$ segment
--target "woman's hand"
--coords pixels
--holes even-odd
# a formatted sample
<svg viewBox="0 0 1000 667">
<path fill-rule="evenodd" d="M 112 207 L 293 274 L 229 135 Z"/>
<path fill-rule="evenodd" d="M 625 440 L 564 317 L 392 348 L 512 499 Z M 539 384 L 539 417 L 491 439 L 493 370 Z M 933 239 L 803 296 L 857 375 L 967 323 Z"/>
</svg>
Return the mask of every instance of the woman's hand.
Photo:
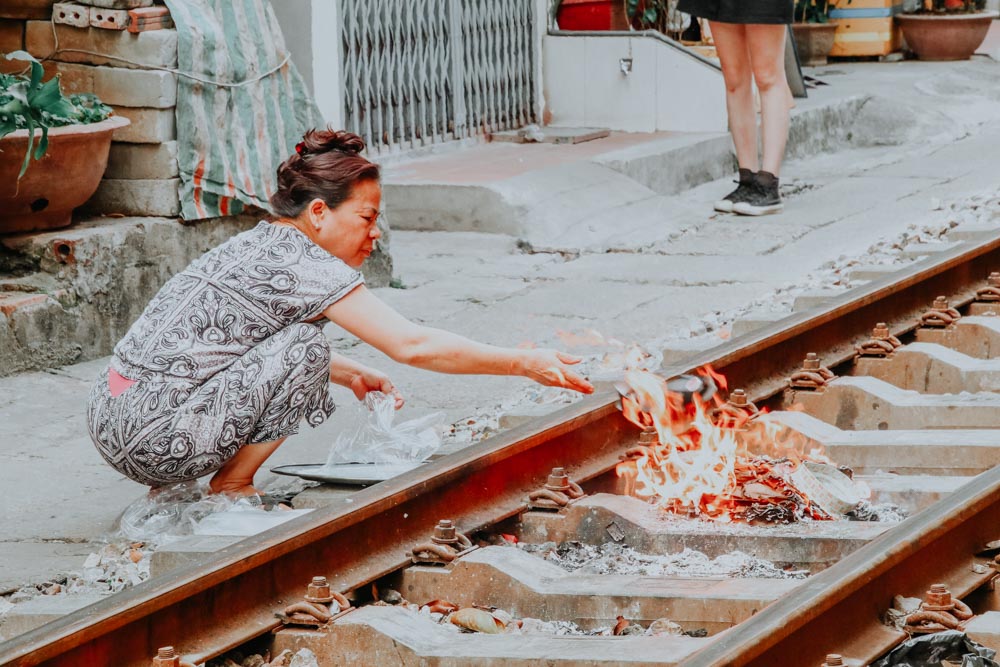
<svg viewBox="0 0 1000 667">
<path fill-rule="evenodd" d="M 387 375 L 374 369 L 366 368 L 357 372 L 348 385 L 358 399 L 363 401 L 367 393 L 374 391 L 378 391 L 395 398 L 395 409 L 400 409 L 404 404 L 404 399 L 401 393 L 395 387 Z"/>
<path fill-rule="evenodd" d="M 593 385 L 586 379 L 572 371 L 568 366 L 579 363 L 581 358 L 553 350 L 545 349 L 526 350 L 522 358 L 522 374 L 531 379 L 543 385 L 565 388 L 587 394 L 593 393 L 594 389 Z"/>
</svg>

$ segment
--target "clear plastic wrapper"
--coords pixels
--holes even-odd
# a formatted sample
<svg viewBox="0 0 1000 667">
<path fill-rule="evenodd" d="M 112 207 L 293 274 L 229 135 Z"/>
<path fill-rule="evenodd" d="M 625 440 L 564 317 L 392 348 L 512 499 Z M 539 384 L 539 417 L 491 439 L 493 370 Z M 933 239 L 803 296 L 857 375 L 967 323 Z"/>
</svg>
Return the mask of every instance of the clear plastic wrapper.
<svg viewBox="0 0 1000 667">
<path fill-rule="evenodd" d="M 437 412 L 398 424 L 394 423 L 396 414 L 394 397 L 380 392 L 369 392 L 355 417 L 354 423 L 339 435 L 331 449 L 327 462 L 328 466 L 355 463 L 387 463 L 420 462 L 425 460 L 441 446 L 441 431 L 444 424 L 444 413 Z"/>
</svg>

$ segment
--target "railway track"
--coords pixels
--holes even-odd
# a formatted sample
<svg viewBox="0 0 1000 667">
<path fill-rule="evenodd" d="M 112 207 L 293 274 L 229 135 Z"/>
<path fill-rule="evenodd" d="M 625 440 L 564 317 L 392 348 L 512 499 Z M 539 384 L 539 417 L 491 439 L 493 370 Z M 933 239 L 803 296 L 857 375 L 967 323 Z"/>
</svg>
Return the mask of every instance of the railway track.
<svg viewBox="0 0 1000 667">
<path fill-rule="evenodd" d="M 996 233 L 850 291 L 827 307 L 798 314 L 660 371 L 669 377 L 711 365 L 752 401 L 773 409 L 764 419 L 815 445 L 872 487 L 875 501 L 896 503 L 911 515 L 904 521 L 827 521 L 750 525 L 665 516 L 661 509 L 624 493 L 624 481 L 616 472 L 624 452 L 650 438 L 622 416 L 617 392 L 610 390 L 397 478 L 347 495 L 342 502 L 299 518 L 0 645 L 0 665 L 197 665 L 253 640 L 273 651 L 310 647 L 324 664 L 431 665 L 814 665 L 871 662 L 905 639 L 906 634 L 881 622 L 895 595 L 918 596 L 940 582 L 979 613 L 993 608 L 993 544 L 1000 534 L 1000 393 L 1000 355 L 1000 304 L 984 278 L 1000 266 L 1000 235 Z M 455 527 L 466 534 L 510 534 L 523 546 L 578 542 L 593 550 L 628 547 L 644 554 L 666 554 L 693 547 L 711 558 L 739 549 L 777 564 L 776 577 L 651 577 L 571 571 L 551 562 L 552 548 L 512 548 L 495 539 L 455 545 Z M 404 605 L 367 604 L 388 587 L 417 604 L 440 599 L 464 608 L 485 604 L 521 618 L 574 622 L 583 632 L 622 621 L 642 630 L 658 619 L 669 619 L 687 634 L 601 636 L 459 633 Z M 814 378 L 819 365 L 839 374 L 819 387 L 787 388 L 810 352 L 818 355 L 805 366 Z M 891 335 L 906 343 L 887 356 L 857 358 L 856 345 L 871 340 L 875 323 L 886 323 L 873 345 L 894 345 Z M 354 606 L 329 617 L 303 603 L 307 596 L 320 603 L 340 591 Z M 554 489 L 573 498 L 558 510 L 526 508 L 527 496 L 552 500 Z M 412 564 L 413 554 L 441 554 L 447 565 Z M 579 498 L 556 469 L 561 467 L 587 494 Z M 805 578 L 782 577 L 780 568 L 809 572 Z M 306 625 L 285 625 L 278 615 L 295 616 Z"/>
</svg>

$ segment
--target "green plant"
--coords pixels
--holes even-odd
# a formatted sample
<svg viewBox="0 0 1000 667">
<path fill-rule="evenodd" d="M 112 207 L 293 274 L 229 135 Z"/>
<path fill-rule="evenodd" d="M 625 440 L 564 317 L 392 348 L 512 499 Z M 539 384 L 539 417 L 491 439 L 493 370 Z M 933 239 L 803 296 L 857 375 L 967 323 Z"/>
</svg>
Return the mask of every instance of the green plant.
<svg viewBox="0 0 1000 667">
<path fill-rule="evenodd" d="M 26 61 L 31 65 L 29 75 L 0 74 L 0 139 L 15 130 L 28 129 L 28 145 L 18 177 L 18 181 L 24 175 L 32 158 L 39 160 L 46 154 L 48 147 L 48 132 L 50 128 L 79 124 L 88 124 L 102 121 L 112 114 L 111 108 L 101 103 L 93 94 L 75 94 L 67 97 L 62 94 L 58 76 L 42 82 L 44 72 L 40 63 L 24 50 L 7 54 L 6 59 Z M 35 134 L 38 129 L 42 130 L 40 139 L 35 146 Z"/>
<path fill-rule="evenodd" d="M 794 18 L 796 22 L 805 23 L 827 23 L 830 19 L 829 12 L 830 0 L 796 0 L 794 8 Z"/>
<path fill-rule="evenodd" d="M 647 29 L 657 30 L 678 39 L 683 29 L 681 22 L 681 15 L 676 8 L 677 0 L 624 0 L 626 12 L 630 22 L 634 28 L 642 30 Z"/>
</svg>

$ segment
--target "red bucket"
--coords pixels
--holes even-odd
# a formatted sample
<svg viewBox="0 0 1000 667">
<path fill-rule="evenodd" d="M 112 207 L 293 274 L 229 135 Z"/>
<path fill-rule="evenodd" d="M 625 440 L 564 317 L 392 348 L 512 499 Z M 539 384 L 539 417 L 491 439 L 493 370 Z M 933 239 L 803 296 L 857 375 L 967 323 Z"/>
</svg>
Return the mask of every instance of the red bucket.
<svg viewBox="0 0 1000 667">
<path fill-rule="evenodd" d="M 623 0 L 562 0 L 557 13 L 558 26 L 561 30 L 580 31 L 589 31 L 627 30 L 629 25 L 624 6 Z"/>
</svg>

